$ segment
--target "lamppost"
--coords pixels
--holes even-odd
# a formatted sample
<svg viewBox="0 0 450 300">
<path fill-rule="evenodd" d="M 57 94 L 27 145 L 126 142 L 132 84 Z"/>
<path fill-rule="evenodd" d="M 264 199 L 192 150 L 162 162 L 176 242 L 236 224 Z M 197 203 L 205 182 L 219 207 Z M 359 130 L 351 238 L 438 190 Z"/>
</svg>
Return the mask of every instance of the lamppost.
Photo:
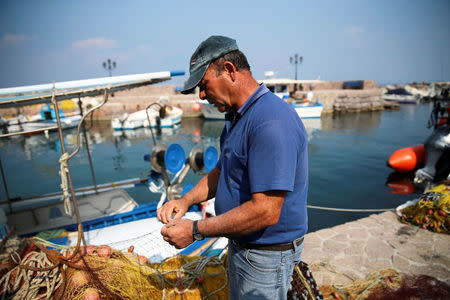
<svg viewBox="0 0 450 300">
<path fill-rule="evenodd" d="M 103 62 L 103 67 L 107 70 L 108 70 L 110 78 L 112 76 L 111 71 L 116 68 L 116 62 L 112 61 L 110 60 L 112 59 L 108 59 L 107 62 Z"/>
<path fill-rule="evenodd" d="M 299 54 L 295 54 L 294 57 L 290 57 L 290 62 L 291 64 L 295 64 L 295 80 L 297 80 L 297 67 L 299 63 L 301 64 L 303 60 L 303 57 L 298 55 Z"/>
</svg>

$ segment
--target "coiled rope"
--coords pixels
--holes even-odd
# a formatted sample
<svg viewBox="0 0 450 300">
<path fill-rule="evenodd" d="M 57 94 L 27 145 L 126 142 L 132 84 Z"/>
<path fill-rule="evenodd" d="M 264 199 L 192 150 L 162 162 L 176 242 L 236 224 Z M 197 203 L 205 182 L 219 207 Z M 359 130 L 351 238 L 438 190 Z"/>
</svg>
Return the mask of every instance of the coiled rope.
<svg viewBox="0 0 450 300">
<path fill-rule="evenodd" d="M 38 268 L 46 268 L 52 265 L 45 253 L 32 251 L 25 256 L 22 260 L 17 252 L 15 252 L 10 256 L 17 265 L 16 267 L 12 269 L 0 279 L 0 287 L 3 287 L 2 291 L 3 293 L 2 300 L 6 297 L 7 294 L 14 294 L 14 299 L 51 299 L 51 298 L 62 283 L 62 275 L 58 267 L 47 271 L 35 271 L 24 268 L 22 266 Z"/>
<path fill-rule="evenodd" d="M 63 153 L 59 161 L 60 165 L 61 186 L 63 193 L 62 199 L 64 202 L 64 206 L 65 212 L 68 216 L 72 216 L 72 209 L 69 196 L 69 190 L 67 176 L 68 171 L 69 173 L 68 167 L 68 163 L 69 155 L 66 151 L 65 153 Z"/>
</svg>

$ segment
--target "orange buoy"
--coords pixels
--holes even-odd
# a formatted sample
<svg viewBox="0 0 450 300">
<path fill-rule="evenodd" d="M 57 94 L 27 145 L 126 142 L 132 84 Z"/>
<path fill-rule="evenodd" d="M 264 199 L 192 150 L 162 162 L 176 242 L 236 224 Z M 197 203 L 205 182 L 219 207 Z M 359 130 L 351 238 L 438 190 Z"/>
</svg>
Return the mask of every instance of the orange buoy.
<svg viewBox="0 0 450 300">
<path fill-rule="evenodd" d="M 201 108 L 201 104 L 197 102 L 195 102 L 192 104 L 192 108 L 194 112 L 196 112 L 200 110 Z"/>
<path fill-rule="evenodd" d="M 387 163 L 388 166 L 395 170 L 399 172 L 408 172 L 413 170 L 425 164 L 425 149 L 423 143 L 415 146 L 403 148 L 396 151 L 391 155 Z"/>
</svg>

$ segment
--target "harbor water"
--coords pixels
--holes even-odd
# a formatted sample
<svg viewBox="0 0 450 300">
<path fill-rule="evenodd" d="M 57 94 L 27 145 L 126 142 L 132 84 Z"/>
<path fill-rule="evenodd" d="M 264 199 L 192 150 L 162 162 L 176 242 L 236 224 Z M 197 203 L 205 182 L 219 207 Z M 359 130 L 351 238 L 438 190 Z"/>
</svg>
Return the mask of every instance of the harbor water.
<svg viewBox="0 0 450 300">
<path fill-rule="evenodd" d="M 431 132 L 426 126 L 432 107 L 431 103 L 419 105 L 402 105 L 400 110 L 377 112 L 353 113 L 334 115 L 326 115 L 319 119 L 305 119 L 304 123 L 309 137 L 309 189 L 308 204 L 316 206 L 333 208 L 362 209 L 394 208 L 407 201 L 416 198 L 423 191 L 417 190 L 411 194 L 398 194 L 385 184 L 393 171 L 386 166 L 386 161 L 395 150 L 424 142 Z M 59 160 L 62 151 L 57 132 L 46 135 L 36 135 L 29 137 L 13 137 L 0 139 L 0 157 L 6 179 L 7 190 L 10 198 L 17 199 L 60 191 Z M 151 168 L 150 163 L 143 159 L 144 155 L 149 154 L 154 146 L 151 131 L 143 128 L 135 130 L 113 132 L 108 122 L 97 122 L 92 124 L 87 121 L 87 133 L 97 184 L 100 184 L 147 176 Z M 168 145 L 175 143 L 181 144 L 187 156 L 193 147 L 218 146 L 218 141 L 224 122 L 185 118 L 177 128 L 165 128 L 155 132 L 157 143 Z M 346 212 L 308 208 L 310 232 L 368 216 L 370 212 Z M 93 185 L 86 148 L 85 146 L 69 163 L 73 184 L 75 188 Z M 145 185 L 126 190 L 139 204 L 159 200 L 159 194 L 152 194 Z M 76 139 L 76 128 L 64 132 L 66 149 L 71 153 L 75 149 Z M 196 183 L 203 175 L 190 172 L 183 183 Z M 0 200 L 7 201 L 5 187 L 2 181 L 0 189 Z"/>
</svg>

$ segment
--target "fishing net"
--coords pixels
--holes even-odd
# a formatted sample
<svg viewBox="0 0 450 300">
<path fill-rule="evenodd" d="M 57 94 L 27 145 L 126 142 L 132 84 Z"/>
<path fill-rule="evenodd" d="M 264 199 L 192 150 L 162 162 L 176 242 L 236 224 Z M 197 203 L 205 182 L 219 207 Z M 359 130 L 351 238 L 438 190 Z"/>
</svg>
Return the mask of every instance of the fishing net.
<svg viewBox="0 0 450 300">
<path fill-rule="evenodd" d="M 320 289 L 325 299 L 370 300 L 401 299 L 449 299 L 450 295 L 450 286 L 444 282 L 438 280 L 432 277 L 424 275 L 401 275 L 393 269 L 383 269 L 374 272 L 365 278 L 353 282 L 345 285 L 332 285 L 322 286 Z"/>
<path fill-rule="evenodd" d="M 60 253 L 40 245 L 27 249 L 21 256 L 17 253 L 11 256 L 10 270 L 0 278 L 0 294 L 8 299 L 115 299 L 228 299 L 228 287 L 227 274 L 224 261 L 215 256 L 193 256 L 177 255 L 166 259 L 160 263 L 148 263 L 147 258 L 128 252 L 117 251 L 107 246 L 100 247 L 89 245 L 86 249 L 80 248 L 83 255 L 72 255 L 74 248 L 67 249 L 60 249 Z"/>
<path fill-rule="evenodd" d="M 450 186 L 445 184 L 441 184 L 431 189 L 426 191 L 415 204 L 407 207 L 401 210 L 401 220 L 402 222 L 418 226 L 431 231 L 441 233 L 450 233 L 450 220 L 449 216 L 450 212 Z"/>
<path fill-rule="evenodd" d="M 85 256 L 85 260 L 91 269 L 96 271 L 88 272 L 71 269 L 68 273 L 68 285 L 64 294 L 64 299 L 83 299 L 87 293 L 98 293 L 101 299 L 228 299 L 228 285 L 226 271 L 222 262 L 217 256 L 205 257 L 179 255 L 171 257 L 158 264 L 141 263 L 135 254 L 113 251 L 111 258 L 101 258 L 95 255 Z M 82 286 L 79 285 L 80 278 L 86 278 L 87 275 L 88 280 L 81 279 Z M 98 282 L 102 283 L 104 287 L 100 287 Z M 92 278 L 94 273 L 97 279 Z M 81 276 L 79 272 L 84 272 Z"/>
<path fill-rule="evenodd" d="M 399 273 L 392 269 L 383 269 L 372 273 L 364 279 L 357 280 L 349 284 L 345 285 L 334 285 L 322 286 L 320 289 L 325 299 L 366 299 L 373 291 L 381 286 L 388 286 L 389 288 L 396 289 L 400 287 L 401 277 Z"/>
</svg>

